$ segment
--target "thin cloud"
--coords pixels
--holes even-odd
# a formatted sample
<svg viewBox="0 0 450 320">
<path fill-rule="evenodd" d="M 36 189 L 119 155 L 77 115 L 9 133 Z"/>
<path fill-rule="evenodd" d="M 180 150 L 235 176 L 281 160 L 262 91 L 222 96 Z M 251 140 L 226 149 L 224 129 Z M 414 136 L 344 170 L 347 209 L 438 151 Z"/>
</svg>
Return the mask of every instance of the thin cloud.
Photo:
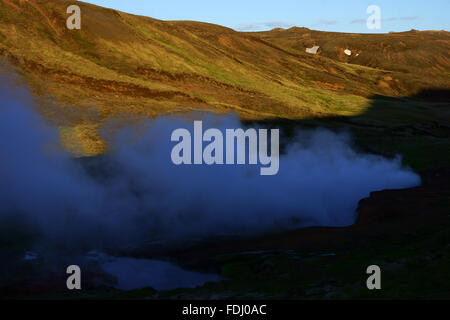
<svg viewBox="0 0 450 320">
<path fill-rule="evenodd" d="M 270 28 L 290 28 L 296 25 L 287 22 L 279 21 L 269 21 L 267 22 L 257 23 L 241 25 L 235 27 L 234 29 L 238 31 L 256 31 L 265 29 Z"/>
<path fill-rule="evenodd" d="M 266 22 L 265 25 L 266 27 L 279 28 L 290 28 L 294 26 L 294 24 L 286 22 L 278 21 L 274 21 L 270 22 Z"/>
<path fill-rule="evenodd" d="M 328 20 L 322 19 L 319 21 L 319 25 L 334 25 L 338 23 L 336 20 Z"/>
<path fill-rule="evenodd" d="M 249 24 L 247 25 L 240 25 L 236 27 L 235 26 L 235 30 L 240 31 L 251 31 L 258 30 L 262 27 L 261 26 L 260 24 Z"/>
<path fill-rule="evenodd" d="M 354 19 L 356 20 L 352 20 L 351 23 L 353 24 L 366 23 L 366 19 Z"/>
<path fill-rule="evenodd" d="M 403 17 L 391 17 L 387 19 L 381 19 L 381 21 L 389 21 L 406 20 L 417 20 L 421 18 L 418 16 L 405 16 Z M 355 19 L 350 22 L 352 24 L 361 24 L 366 23 L 367 20 L 365 19 Z"/>
<path fill-rule="evenodd" d="M 418 20 L 419 18 L 419 16 L 407 16 L 403 17 L 400 17 L 401 20 Z"/>
</svg>

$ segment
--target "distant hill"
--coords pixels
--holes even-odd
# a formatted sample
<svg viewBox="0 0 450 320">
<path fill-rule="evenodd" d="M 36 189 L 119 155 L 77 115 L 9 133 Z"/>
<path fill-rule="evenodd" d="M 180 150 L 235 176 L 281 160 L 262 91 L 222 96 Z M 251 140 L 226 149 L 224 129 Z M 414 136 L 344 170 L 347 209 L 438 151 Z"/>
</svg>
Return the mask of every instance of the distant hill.
<svg viewBox="0 0 450 320">
<path fill-rule="evenodd" d="M 254 34 L 263 40 L 272 43 L 293 53 L 301 53 L 305 51 L 305 47 L 320 46 L 320 55 L 337 61 L 379 69 L 392 72 L 388 76 L 380 80 L 379 85 L 384 87 L 393 89 L 394 94 L 408 94 L 417 93 L 420 89 L 437 88 L 449 88 L 450 56 L 450 33 L 445 31 L 414 31 L 384 34 L 357 34 L 314 31 L 304 28 L 294 27 L 288 30 L 281 29 Z"/>
<path fill-rule="evenodd" d="M 60 107 L 54 109 L 43 104 L 42 113 L 64 122 L 61 126 L 62 136 L 79 137 L 83 142 L 82 149 L 95 153 L 103 148 L 96 131 L 108 117 L 118 115 L 149 116 L 194 110 L 208 110 L 221 113 L 235 110 L 244 119 L 286 118 L 293 119 L 315 116 L 350 115 L 362 113 L 369 104 L 369 96 L 378 95 L 397 97 L 414 95 L 423 89 L 450 89 L 450 32 L 412 32 L 375 35 L 347 34 L 320 32 L 302 28 L 278 29 L 269 32 L 243 33 L 219 26 L 200 22 L 168 22 L 129 14 L 76 1 L 81 8 L 82 26 L 80 31 L 66 29 L 67 9 L 75 1 L 57 0 L 0 0 L 0 55 L 13 64 L 28 82 L 38 97 L 52 97 Z M 316 54 L 306 53 L 306 47 L 321 46 Z M 351 56 L 345 55 L 345 50 L 351 51 Z"/>
</svg>

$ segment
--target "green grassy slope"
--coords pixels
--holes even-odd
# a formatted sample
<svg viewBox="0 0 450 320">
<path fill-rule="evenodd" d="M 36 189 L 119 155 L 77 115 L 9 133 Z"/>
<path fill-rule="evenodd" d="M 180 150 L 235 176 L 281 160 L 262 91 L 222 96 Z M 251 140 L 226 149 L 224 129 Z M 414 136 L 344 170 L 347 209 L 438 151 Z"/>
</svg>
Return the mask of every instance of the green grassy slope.
<svg viewBox="0 0 450 320">
<path fill-rule="evenodd" d="M 244 119 L 266 119 L 275 118 L 298 119 L 334 116 L 352 116 L 364 114 L 371 105 L 371 96 L 378 95 L 398 97 L 414 94 L 421 88 L 449 88 L 449 36 L 447 32 L 431 33 L 427 32 L 372 36 L 321 33 L 300 29 L 253 34 L 241 33 L 220 26 L 196 22 L 167 22 L 128 14 L 80 2 L 82 30 L 70 30 L 66 28 L 67 8 L 73 1 L 27 0 L 0 0 L 0 56 L 12 63 L 25 78 L 38 97 L 45 97 L 41 105 L 41 113 L 59 122 L 62 137 L 68 148 L 78 154 L 95 154 L 105 150 L 105 146 L 99 137 L 98 131 L 108 117 L 121 115 L 153 117 L 162 114 L 195 110 L 207 110 L 221 113 L 235 111 Z M 364 44 L 359 57 L 346 59 L 331 49 L 339 48 L 338 52 L 348 46 L 353 50 Z M 317 42 L 324 48 L 320 55 L 305 54 L 304 47 Z M 59 107 L 49 107 L 48 100 L 54 100 Z M 420 49 L 424 43 L 427 49 Z M 419 69 L 428 72 L 417 73 Z"/>
</svg>

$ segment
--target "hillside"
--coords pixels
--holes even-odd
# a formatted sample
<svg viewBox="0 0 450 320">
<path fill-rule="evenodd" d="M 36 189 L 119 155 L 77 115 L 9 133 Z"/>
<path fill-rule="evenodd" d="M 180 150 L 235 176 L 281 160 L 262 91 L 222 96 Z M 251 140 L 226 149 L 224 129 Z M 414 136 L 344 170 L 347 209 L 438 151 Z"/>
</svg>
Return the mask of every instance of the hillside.
<svg viewBox="0 0 450 320">
<path fill-rule="evenodd" d="M 414 31 L 384 34 L 352 34 L 314 31 L 304 28 L 276 29 L 265 32 L 239 32 L 221 26 L 191 21 L 161 21 L 75 1 L 61 0 L 0 0 L 0 144 L 0 299 L 82 299 L 209 300 L 449 299 L 450 291 L 450 33 L 445 31 Z M 236 112 L 242 121 L 224 117 L 213 126 L 257 126 L 280 129 L 279 174 L 275 177 L 261 177 L 246 166 L 175 166 L 170 159 L 170 134 L 181 122 L 163 119 L 144 131 L 124 131 L 109 151 L 105 141 L 122 127 L 162 115 L 177 115 L 200 110 L 218 113 Z M 367 290 L 367 265 L 382 268 L 383 290 Z M 74 4 L 81 6 L 81 30 L 66 29 L 67 7 Z M 120 286 L 123 279 L 104 267 L 118 258 L 125 262 L 120 273 L 138 289 L 129 291 Z M 68 266 L 78 266 L 82 271 L 82 290 L 69 290 Z M 187 286 L 185 280 L 205 274 L 215 281 Z M 24 82 L 31 92 L 34 104 L 21 100 L 27 90 L 13 90 Z M 152 280 L 173 282 L 175 290 L 157 289 Z M 50 130 L 27 106 L 34 106 L 47 122 L 59 130 Z M 58 152 L 58 142 L 71 153 Z M 171 273 L 172 267 L 182 267 L 182 273 Z"/>
<path fill-rule="evenodd" d="M 298 119 L 332 116 L 350 116 L 364 113 L 369 107 L 373 96 L 405 97 L 417 94 L 423 89 L 450 89 L 450 34 L 446 32 L 415 32 L 380 35 L 361 35 L 318 32 L 300 28 L 257 33 L 241 33 L 224 27 L 198 22 L 168 22 L 124 13 L 80 2 L 82 18 L 82 30 L 67 30 L 66 25 L 66 9 L 74 1 L 58 0 L 0 0 L 0 56 L 11 62 L 27 81 L 38 97 L 45 97 L 41 102 L 41 113 L 59 122 L 63 138 L 77 154 L 91 154 L 101 152 L 105 148 L 97 132 L 104 122 L 112 116 L 141 116 L 152 117 L 162 114 L 195 110 L 207 110 L 221 113 L 235 111 L 244 119 L 266 119 L 275 118 Z M 320 45 L 319 55 L 305 53 L 305 47 Z M 358 57 L 342 54 L 346 48 L 358 53 Z M 59 107 L 49 107 L 49 100 Z"/>
<path fill-rule="evenodd" d="M 307 47 L 319 46 L 318 55 L 349 64 L 364 66 L 381 70 L 390 71 L 390 74 L 379 80 L 378 85 L 386 88 L 390 88 L 397 94 L 406 94 L 416 93 L 422 89 L 435 88 L 449 88 L 450 48 L 450 33 L 443 31 L 425 31 L 421 32 L 413 30 L 407 32 L 383 34 L 348 34 L 316 31 L 303 28 L 294 27 L 289 30 L 277 29 L 267 32 L 261 32 L 254 35 L 265 41 L 272 43 L 293 53 L 303 53 Z M 345 50 L 349 50 L 346 55 Z"/>
</svg>

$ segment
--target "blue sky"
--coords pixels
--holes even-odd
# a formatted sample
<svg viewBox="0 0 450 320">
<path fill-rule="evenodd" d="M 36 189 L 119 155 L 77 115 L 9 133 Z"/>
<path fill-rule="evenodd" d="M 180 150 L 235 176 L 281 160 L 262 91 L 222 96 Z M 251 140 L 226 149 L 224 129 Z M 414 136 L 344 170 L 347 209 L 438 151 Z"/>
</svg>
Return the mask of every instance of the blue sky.
<svg viewBox="0 0 450 320">
<path fill-rule="evenodd" d="M 211 0 L 91 0 L 86 2 L 131 13 L 147 16 L 163 20 L 190 20 L 214 23 L 242 31 L 250 31 L 269 30 L 276 27 L 300 26 L 318 30 L 348 32 L 377 32 L 406 31 L 411 29 L 424 30 L 450 30 L 450 0 L 344 0 L 246 0 L 229 0 L 223 1 Z M 381 30 L 371 30 L 367 29 L 365 20 L 370 16 L 365 11 L 369 5 L 378 5 L 381 10 Z"/>
</svg>

